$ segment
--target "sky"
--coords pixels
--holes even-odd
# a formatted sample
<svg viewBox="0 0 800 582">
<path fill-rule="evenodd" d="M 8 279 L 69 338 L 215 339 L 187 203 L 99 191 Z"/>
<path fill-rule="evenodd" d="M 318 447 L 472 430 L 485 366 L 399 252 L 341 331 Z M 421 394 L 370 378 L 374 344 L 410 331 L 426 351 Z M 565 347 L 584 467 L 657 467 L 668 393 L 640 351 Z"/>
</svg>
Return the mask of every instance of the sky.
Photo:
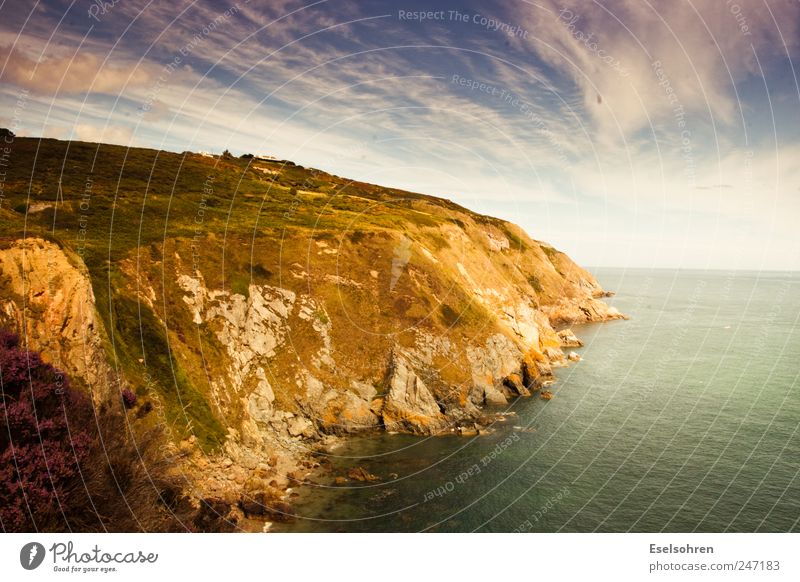
<svg viewBox="0 0 800 582">
<path fill-rule="evenodd" d="M 583 265 L 712 269 L 800 270 L 800 2 L 789 0 L 513 0 L 473 2 L 218 0 L 157 2 L 144 0 L 44 1 L 0 0 L 0 126 L 11 127 L 17 135 L 98 141 L 162 149 L 267 154 L 355 179 L 450 198 L 469 208 L 516 222 L 535 238 L 548 241 Z"/>
</svg>

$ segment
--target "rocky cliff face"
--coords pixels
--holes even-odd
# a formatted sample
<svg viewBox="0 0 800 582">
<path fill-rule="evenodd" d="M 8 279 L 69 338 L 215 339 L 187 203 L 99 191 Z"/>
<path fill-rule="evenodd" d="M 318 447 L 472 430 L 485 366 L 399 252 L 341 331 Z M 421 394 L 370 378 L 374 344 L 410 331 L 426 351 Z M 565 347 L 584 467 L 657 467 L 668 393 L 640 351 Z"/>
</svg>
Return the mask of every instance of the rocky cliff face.
<svg viewBox="0 0 800 582">
<path fill-rule="evenodd" d="M 102 321 L 97 313 L 91 283 L 85 267 L 78 257 L 71 256 L 57 245 L 39 238 L 30 238 L 15 241 L 0 251 L 0 326 L 18 333 L 27 349 L 41 352 L 45 359 L 84 384 L 91 391 L 96 403 L 108 398 L 114 376 L 107 362 L 104 345 L 105 333 Z"/>
<path fill-rule="evenodd" d="M 347 181 L 280 162 L 254 170 L 249 162 L 216 160 L 160 153 L 158 170 L 175 177 L 177 194 L 140 199 L 139 169 L 127 180 L 128 166 L 150 153 L 103 146 L 106 163 L 95 166 L 109 175 L 93 177 L 91 195 L 65 201 L 56 215 L 41 216 L 63 240 L 76 240 L 73 226 L 90 224 L 80 240 L 86 265 L 67 244 L 36 238 L 11 238 L 0 250 L 0 324 L 20 330 L 29 343 L 88 386 L 97 399 L 113 397 L 122 383 L 137 392 L 136 422 L 163 424 L 197 498 L 232 498 L 278 491 L 299 480 L 315 465 L 308 453 L 331 445 L 344 435 L 366 431 L 406 432 L 423 435 L 471 431 L 487 406 L 502 406 L 514 398 L 531 396 L 552 374 L 552 368 L 568 363 L 562 348 L 580 345 L 568 325 L 623 317 L 600 300 L 606 294 L 593 277 L 552 246 L 532 239 L 514 224 L 476 214 L 444 200 Z M 21 189 L 30 180 L 43 192 L 49 182 L 21 162 L 17 169 Z M 34 159 L 35 145 L 17 139 L 14 159 Z M 72 144 L 76 169 L 88 156 L 85 146 Z M 41 212 L 27 218 L 26 228 L 34 231 Z M 23 215 L 0 209 L 9 224 Z M 104 196 L 100 187 L 107 183 L 117 189 Z M 91 205 L 95 215 L 80 214 Z"/>
</svg>

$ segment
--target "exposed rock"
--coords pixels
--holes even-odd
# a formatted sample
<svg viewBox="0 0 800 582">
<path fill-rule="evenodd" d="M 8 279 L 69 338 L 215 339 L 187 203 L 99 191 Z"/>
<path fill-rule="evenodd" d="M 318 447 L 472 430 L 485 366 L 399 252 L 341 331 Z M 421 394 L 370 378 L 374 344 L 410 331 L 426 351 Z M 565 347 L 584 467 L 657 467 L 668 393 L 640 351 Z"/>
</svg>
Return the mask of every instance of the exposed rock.
<svg viewBox="0 0 800 582">
<path fill-rule="evenodd" d="M 295 520 L 294 510 L 290 504 L 284 501 L 276 500 L 270 503 L 267 507 L 264 515 L 266 519 L 270 521 L 287 523 Z"/>
<path fill-rule="evenodd" d="M 275 355 L 275 349 L 282 344 L 287 333 L 287 320 L 296 300 L 296 294 L 288 289 L 251 284 L 248 289 L 248 297 L 222 290 L 208 290 L 202 278 L 179 274 L 176 281 L 182 289 L 190 295 L 184 295 L 183 300 L 192 310 L 194 322 L 210 325 L 221 343 L 226 349 L 230 359 L 229 370 L 229 379 L 235 392 L 240 392 L 253 366 Z"/>
<path fill-rule="evenodd" d="M 296 417 L 289 420 L 288 425 L 288 431 L 291 437 L 305 436 L 308 437 L 313 436 L 314 432 L 312 422 L 304 417 Z"/>
<path fill-rule="evenodd" d="M 263 369 L 259 368 L 257 372 L 258 381 L 255 390 L 249 395 L 247 402 L 247 410 L 249 415 L 250 425 L 243 425 L 243 430 L 246 440 L 260 442 L 261 436 L 261 431 L 265 429 L 265 425 L 270 421 L 273 415 L 273 403 L 275 399 L 274 393 L 264 373 Z"/>
<path fill-rule="evenodd" d="M 247 517 L 263 517 L 269 515 L 271 518 L 276 509 L 280 506 L 284 509 L 288 509 L 291 514 L 291 509 L 284 505 L 278 497 L 275 492 L 259 491 L 248 495 L 244 495 L 239 501 L 238 505 Z"/>
<path fill-rule="evenodd" d="M 359 466 L 360 467 L 351 468 L 348 472 L 347 476 L 351 479 L 358 481 L 365 482 L 373 482 L 381 480 L 379 477 L 370 473 L 364 468 Z"/>
<path fill-rule="evenodd" d="M 514 373 L 521 378 L 522 352 L 510 339 L 501 334 L 495 334 L 487 339 L 485 347 L 481 348 L 468 348 L 467 357 L 471 364 L 473 387 L 470 393 L 470 399 L 475 405 L 490 404 L 502 405 L 507 403 L 507 399 L 503 392 L 504 380 Z"/>
<path fill-rule="evenodd" d="M 492 386 L 486 386 L 482 389 L 484 390 L 484 404 L 491 405 L 506 405 L 508 401 L 505 395 L 500 391 L 496 389 Z"/>
<path fill-rule="evenodd" d="M 389 379 L 389 385 L 382 409 L 383 422 L 387 430 L 401 430 L 421 434 L 433 434 L 445 426 L 447 422 L 433 396 L 427 387 L 414 371 L 406 359 L 396 353 L 392 362 Z"/>
<path fill-rule="evenodd" d="M 561 347 L 581 347 L 585 344 L 577 337 L 571 329 L 567 328 L 567 329 L 560 330 L 557 334 L 561 343 Z"/>
<path fill-rule="evenodd" d="M 530 396 L 530 392 L 523 379 L 523 374 L 519 373 L 513 373 L 505 378 L 503 384 L 511 394 L 511 396 Z"/>
<path fill-rule="evenodd" d="M 491 251 L 498 252 L 508 249 L 511 246 L 507 238 L 503 236 L 494 234 L 488 231 L 486 234 L 488 241 L 489 247 Z"/>
<path fill-rule="evenodd" d="M 353 433 L 376 428 L 380 422 L 379 414 L 373 411 L 373 402 L 362 396 L 374 396 L 376 390 L 371 386 L 359 382 L 354 383 L 354 388 L 358 392 L 341 391 L 334 389 L 326 389 L 322 382 L 306 372 L 303 377 L 306 387 L 307 398 L 303 405 L 309 412 L 322 431 L 329 433 Z"/>
<path fill-rule="evenodd" d="M 583 323 L 604 321 L 628 318 L 616 309 L 590 296 L 578 301 L 566 299 L 562 299 L 551 305 L 542 306 L 543 312 L 547 314 L 552 325 L 556 326 Z"/>
<path fill-rule="evenodd" d="M 478 435 L 478 426 L 475 424 L 467 426 L 461 426 L 457 427 L 456 431 L 459 436 L 470 437 Z"/>
<path fill-rule="evenodd" d="M 25 348 L 41 352 L 43 359 L 61 369 L 75 379 L 83 381 L 91 390 L 96 403 L 108 397 L 112 384 L 115 391 L 122 389 L 114 384 L 114 375 L 107 362 L 103 346 L 105 334 L 102 322 L 96 314 L 94 294 L 87 270 L 78 257 L 68 255 L 55 244 L 37 237 L 14 241 L 9 247 L 0 249 L 0 325 L 19 333 L 21 343 Z"/>
<path fill-rule="evenodd" d="M 561 349 L 557 347 L 548 347 L 543 351 L 549 362 L 550 367 L 566 367 L 566 362 L 565 355 Z"/>
<path fill-rule="evenodd" d="M 356 380 L 352 380 L 350 384 L 355 393 L 362 399 L 368 402 L 372 401 L 375 396 L 376 396 L 377 392 L 376 388 L 373 385 L 362 382 Z"/>
<path fill-rule="evenodd" d="M 580 355 L 573 351 L 568 354 L 568 360 L 575 362 L 579 361 L 582 359 Z"/>
</svg>

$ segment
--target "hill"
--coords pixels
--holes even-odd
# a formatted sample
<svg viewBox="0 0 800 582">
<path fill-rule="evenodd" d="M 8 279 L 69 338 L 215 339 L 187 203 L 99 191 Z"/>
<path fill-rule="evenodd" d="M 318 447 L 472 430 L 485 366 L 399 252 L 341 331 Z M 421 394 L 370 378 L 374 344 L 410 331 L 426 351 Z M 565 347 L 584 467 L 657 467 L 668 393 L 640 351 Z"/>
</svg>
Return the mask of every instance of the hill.
<svg viewBox="0 0 800 582">
<path fill-rule="evenodd" d="M 70 373 L 99 402 L 116 399 L 125 388 L 137 393 L 137 403 L 128 418 L 143 429 L 162 426 L 166 445 L 180 452 L 188 488 L 197 499 L 280 499 L 282 490 L 319 463 L 309 456 L 348 433 L 382 430 L 430 434 L 472 432 L 491 421 L 483 408 L 535 393 L 552 374 L 552 367 L 567 364 L 562 348 L 577 341 L 565 328 L 569 324 L 623 317 L 599 299 L 606 293 L 591 275 L 549 244 L 532 239 L 516 225 L 470 211 L 448 200 L 356 182 L 281 160 L 219 157 L 58 140 L 14 138 L 8 145 L 0 210 L 0 325 L 18 333 L 35 349 Z"/>
</svg>

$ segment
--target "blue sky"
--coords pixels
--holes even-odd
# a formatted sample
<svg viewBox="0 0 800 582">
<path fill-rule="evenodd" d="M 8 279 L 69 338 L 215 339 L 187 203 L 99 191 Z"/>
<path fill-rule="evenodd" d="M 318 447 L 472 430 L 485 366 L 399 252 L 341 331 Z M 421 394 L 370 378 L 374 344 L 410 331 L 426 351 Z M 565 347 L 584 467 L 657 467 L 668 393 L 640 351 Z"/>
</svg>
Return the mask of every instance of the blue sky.
<svg viewBox="0 0 800 582">
<path fill-rule="evenodd" d="M 100 141 L 177 150 L 270 154 L 352 178 L 448 197 L 476 210 L 513 220 L 536 238 L 549 241 L 586 265 L 744 269 L 800 269 L 800 239 L 796 223 L 800 215 L 800 3 L 787 0 L 673 0 L 436 2 L 252 1 L 149 2 L 137 0 L 22 3 L 6 0 L 0 7 L 0 124 L 13 126 L 18 134 Z"/>
</svg>

